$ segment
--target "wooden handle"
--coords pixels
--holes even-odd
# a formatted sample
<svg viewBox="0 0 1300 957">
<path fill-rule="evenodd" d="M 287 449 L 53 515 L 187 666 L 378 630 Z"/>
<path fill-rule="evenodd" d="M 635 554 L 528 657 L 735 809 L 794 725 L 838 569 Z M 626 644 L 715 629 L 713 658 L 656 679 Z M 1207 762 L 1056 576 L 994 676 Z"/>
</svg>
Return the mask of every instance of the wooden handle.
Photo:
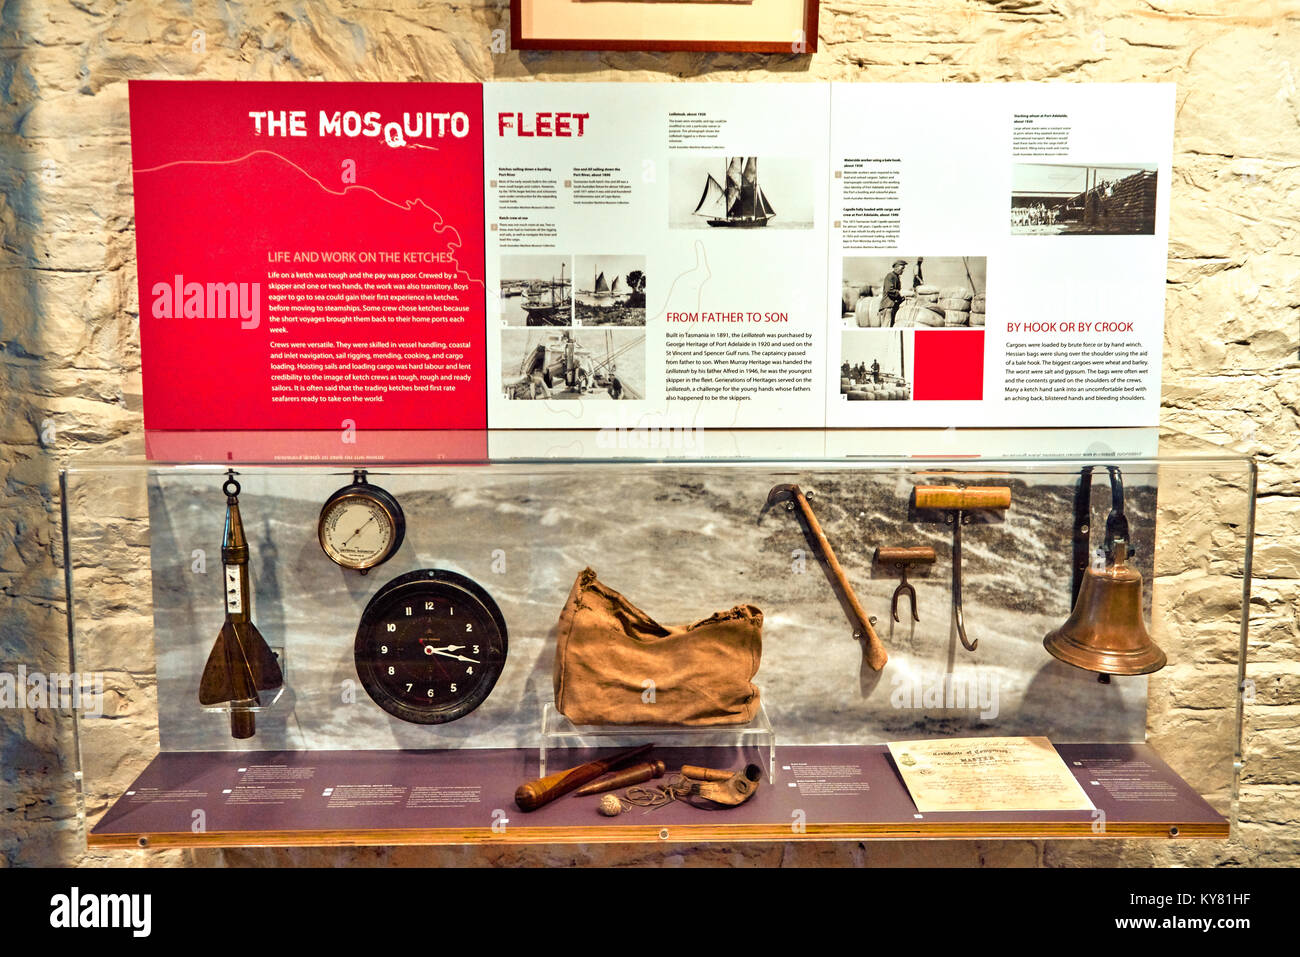
<svg viewBox="0 0 1300 957">
<path fill-rule="evenodd" d="M 592 795 L 635 785 L 663 776 L 666 771 L 666 765 L 661 759 L 634 765 L 601 778 L 579 788 L 574 793 L 575 797 Z"/>
<path fill-rule="evenodd" d="M 688 779 L 702 781 L 725 781 L 730 779 L 734 772 L 726 770 L 715 769 L 689 765 L 684 765 L 680 772 L 682 776 Z"/>
<path fill-rule="evenodd" d="M 655 745 L 647 744 L 602 760 L 597 760 L 523 784 L 516 791 L 515 802 L 522 811 L 532 811 L 600 776 L 609 770 L 648 753 Z"/>
<path fill-rule="evenodd" d="M 927 546 L 916 546 L 914 547 L 877 547 L 875 554 L 875 561 L 881 564 L 902 564 L 906 565 L 919 564 L 933 564 L 936 560 L 936 553 L 933 547 Z"/>
<path fill-rule="evenodd" d="M 870 617 L 863 608 L 836 557 L 801 488 L 793 487 L 793 495 L 803 517 L 819 546 L 836 580 L 851 608 L 857 632 L 865 638 L 865 653 L 868 664 L 875 671 L 880 671 L 888 660 L 888 654 L 870 622 Z"/>
<path fill-rule="evenodd" d="M 936 509 L 1007 509 L 1011 503 L 1011 491 L 1010 487 L 984 486 L 975 486 L 963 488 L 955 486 L 916 486 L 915 491 L 915 504 L 917 508 Z"/>
</svg>

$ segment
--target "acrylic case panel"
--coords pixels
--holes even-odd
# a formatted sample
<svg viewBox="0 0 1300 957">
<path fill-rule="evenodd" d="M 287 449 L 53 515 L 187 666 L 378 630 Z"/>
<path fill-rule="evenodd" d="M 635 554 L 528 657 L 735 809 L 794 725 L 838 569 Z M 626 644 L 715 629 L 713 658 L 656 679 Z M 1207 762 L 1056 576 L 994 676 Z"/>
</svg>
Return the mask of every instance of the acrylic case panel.
<svg viewBox="0 0 1300 957">
<path fill-rule="evenodd" d="M 543 709 L 552 703 L 557 620 L 575 579 L 586 567 L 661 623 L 688 623 L 743 603 L 763 610 L 762 658 L 755 678 L 780 765 L 809 747 L 876 748 L 893 740 L 1042 734 L 1058 746 L 1145 744 L 1219 814 L 1230 819 L 1240 752 L 1240 707 L 1254 474 L 1250 460 L 1222 452 L 1182 451 L 1120 460 L 1062 456 L 1041 459 L 824 457 L 790 462 L 690 459 L 688 450 L 660 460 L 518 461 L 369 465 L 366 478 L 396 496 L 406 516 L 406 539 L 392 559 L 363 575 L 330 562 L 316 539 L 322 502 L 352 479 L 352 465 L 235 465 L 250 559 L 253 621 L 284 664 L 284 691 L 266 697 L 252 739 L 232 739 L 228 714 L 198 704 L 198 680 L 224 619 L 220 574 L 227 466 L 150 464 L 140 460 L 75 463 L 63 475 L 73 657 L 77 672 L 103 676 L 102 707 L 82 708 L 77 723 L 87 829 L 127 794 L 156 756 L 214 753 L 436 753 L 506 754 L 517 783 L 537 773 Z M 509 652 L 492 693 L 472 712 L 447 724 L 423 725 L 401 720 L 379 708 L 359 684 L 353 649 L 362 612 L 386 581 L 421 568 L 466 575 L 492 595 L 508 626 Z M 1090 553 L 1100 546 L 1111 499 L 1106 465 L 1122 470 L 1134 565 L 1144 579 L 1144 620 L 1169 663 L 1151 676 L 1113 677 L 1108 683 L 1048 655 L 1042 640 L 1070 616 L 1075 501 L 1083 468 L 1092 467 Z M 884 670 L 873 671 L 813 536 L 799 514 L 767 503 L 773 487 L 792 484 L 809 493 L 816 518 L 889 654 Z M 953 528 L 943 513 L 915 507 L 915 487 L 954 484 L 1010 488 L 1009 508 L 972 511 L 961 529 L 962 618 L 973 652 L 963 647 L 954 616 Z M 930 546 L 936 561 L 909 568 L 918 621 L 902 597 L 896 623 L 889 613 L 899 571 L 872 559 L 880 546 Z M 791 837 L 787 816 L 738 828 L 735 837 Z M 538 839 L 642 839 L 639 832 L 600 836 L 556 824 Z M 797 836 L 899 836 L 887 828 L 858 832 L 837 817 L 835 828 Z M 1126 788 L 1120 760 L 1097 788 Z M 454 787 L 465 766 L 448 759 L 445 786 Z M 445 840 L 491 839 L 459 825 Z M 197 800 L 180 785 L 166 800 Z M 1139 800 L 1141 782 L 1116 800 Z M 509 805 L 509 791 L 483 805 Z M 548 769 L 565 766 L 551 751 Z"/>
</svg>

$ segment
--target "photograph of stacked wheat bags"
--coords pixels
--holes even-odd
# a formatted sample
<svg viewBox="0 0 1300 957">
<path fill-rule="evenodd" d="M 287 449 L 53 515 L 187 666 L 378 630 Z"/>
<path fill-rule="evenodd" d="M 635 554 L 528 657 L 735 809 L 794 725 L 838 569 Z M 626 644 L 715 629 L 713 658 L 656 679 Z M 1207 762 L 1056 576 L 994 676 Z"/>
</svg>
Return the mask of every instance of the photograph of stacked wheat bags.
<svg viewBox="0 0 1300 957">
<path fill-rule="evenodd" d="M 987 258 L 982 256 L 944 256 L 928 257 L 885 256 L 881 257 L 843 257 L 841 314 L 843 329 L 932 327 L 937 328 L 984 327 L 986 307 Z"/>
<path fill-rule="evenodd" d="M 1013 167 L 1011 205 L 1011 234 L 1016 235 L 1154 235 L 1156 214 L 1157 163 L 1108 164 L 1096 165 L 1021 163 Z"/>
</svg>

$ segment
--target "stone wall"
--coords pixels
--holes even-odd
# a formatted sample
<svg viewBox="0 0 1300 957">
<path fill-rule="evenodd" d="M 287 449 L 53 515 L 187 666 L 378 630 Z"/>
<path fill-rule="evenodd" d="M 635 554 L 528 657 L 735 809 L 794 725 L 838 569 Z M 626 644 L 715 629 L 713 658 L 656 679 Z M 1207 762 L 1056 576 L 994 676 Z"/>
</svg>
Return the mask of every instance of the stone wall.
<svg viewBox="0 0 1300 957">
<path fill-rule="evenodd" d="M 0 416 L 0 472 L 7 500 L 0 521 L 0 668 L 67 671 L 56 469 L 69 455 L 140 431 L 139 364 L 126 80 L 145 77 L 297 80 L 555 80 L 1162 81 L 1178 83 L 1163 394 L 1165 424 L 1258 456 L 1260 466 L 1250 645 L 1251 679 L 1238 831 L 1231 842 L 968 842 L 754 845 L 689 848 L 638 847 L 267 850 L 86 854 L 77 830 L 71 719 L 56 711 L 0 710 L 0 852 L 10 864 L 66 863 L 649 864 L 1027 864 L 1300 863 L 1300 626 L 1296 612 L 1300 590 L 1300 352 L 1298 312 L 1300 6 L 1293 2 L 1185 0 L 838 0 L 822 3 L 820 51 L 814 55 L 514 53 L 503 47 L 509 19 L 505 4 L 438 0 L 303 0 L 288 6 L 269 3 L 6 0 L 0 8 L 3 99 L 0 103 L 0 373 L 5 391 Z M 1231 631 L 1173 604 L 1164 627 L 1220 651 L 1232 645 Z M 1152 718 L 1159 736 L 1196 717 L 1197 702 L 1174 697 Z M 123 542 L 142 531 L 140 514 L 123 514 Z M 131 615 L 129 594 L 111 612 Z M 1160 587 L 1177 586 L 1176 568 Z"/>
</svg>

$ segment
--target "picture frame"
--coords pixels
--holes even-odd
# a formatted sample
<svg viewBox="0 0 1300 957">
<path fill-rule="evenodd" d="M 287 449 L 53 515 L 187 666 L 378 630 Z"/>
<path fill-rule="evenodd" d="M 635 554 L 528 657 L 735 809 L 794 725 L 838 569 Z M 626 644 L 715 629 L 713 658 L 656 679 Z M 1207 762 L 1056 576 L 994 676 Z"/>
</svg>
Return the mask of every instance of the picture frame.
<svg viewBox="0 0 1300 957">
<path fill-rule="evenodd" d="M 511 46 L 518 50 L 754 52 L 803 55 L 817 52 L 819 0 L 511 0 Z"/>
</svg>

